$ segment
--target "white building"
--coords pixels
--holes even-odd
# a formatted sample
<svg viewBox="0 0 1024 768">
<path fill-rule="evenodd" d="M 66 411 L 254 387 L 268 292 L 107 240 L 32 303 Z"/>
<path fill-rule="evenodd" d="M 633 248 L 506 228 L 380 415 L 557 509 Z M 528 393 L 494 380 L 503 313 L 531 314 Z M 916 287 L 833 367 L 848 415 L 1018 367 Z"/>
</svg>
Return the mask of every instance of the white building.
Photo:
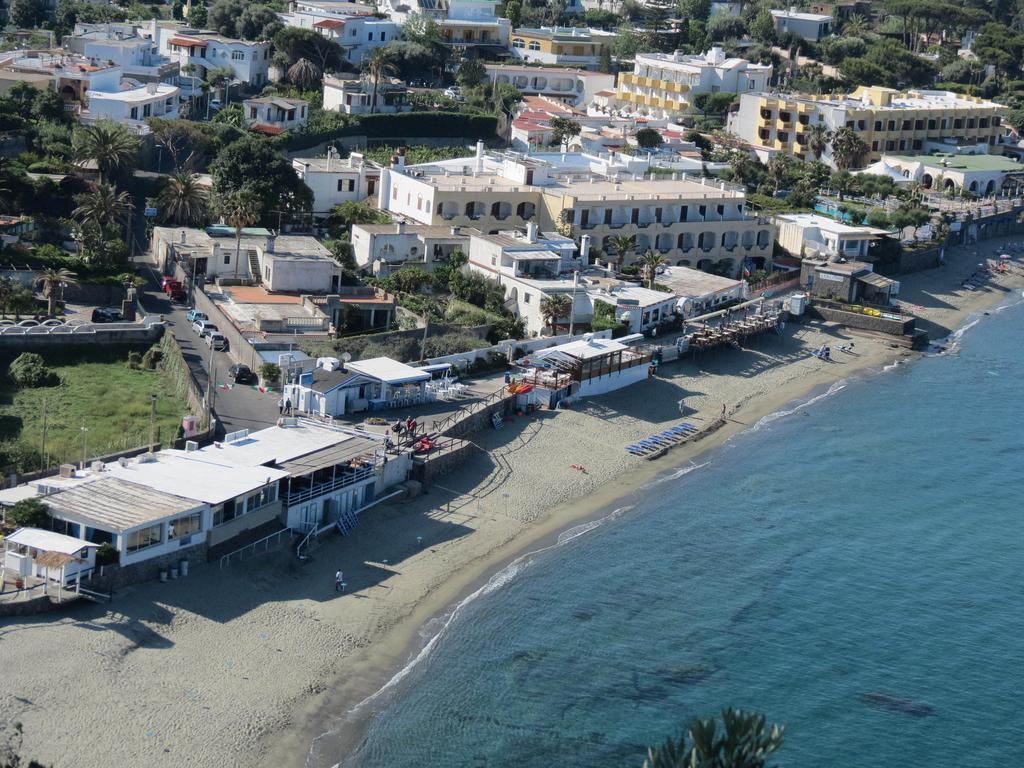
<svg viewBox="0 0 1024 768">
<path fill-rule="evenodd" d="M 309 102 L 299 99 L 271 96 L 273 97 L 251 98 L 243 101 L 243 117 L 245 126 L 251 130 L 270 135 L 278 135 L 290 131 L 301 131 L 306 127 L 309 117 Z"/>
<path fill-rule="evenodd" d="M 351 238 L 354 258 L 359 268 L 380 277 L 385 277 L 404 267 L 413 266 L 430 271 L 439 263 L 446 263 L 456 249 L 468 254 L 471 234 L 479 234 L 478 230 L 453 226 L 435 226 L 398 222 L 394 224 L 352 225 Z"/>
<path fill-rule="evenodd" d="M 176 86 L 163 83 L 150 83 L 144 86 L 111 92 L 97 91 L 87 91 L 88 109 L 79 116 L 84 120 L 111 120 L 128 125 L 138 131 L 147 131 L 144 122 L 146 118 L 155 117 L 174 119 L 180 115 L 180 89 Z"/>
<path fill-rule="evenodd" d="M 444 3 L 433 0 L 413 0 L 406 2 L 399 0 L 382 0 L 378 8 L 394 22 L 401 24 L 418 15 L 430 18 L 437 22 L 441 31 L 442 43 L 458 51 L 464 51 L 470 48 L 488 47 L 497 52 L 506 49 L 509 43 L 510 21 L 497 15 L 498 0 L 448 0 Z"/>
<path fill-rule="evenodd" d="M 129 24 L 118 25 L 76 24 L 74 35 L 64 37 L 62 43 L 64 48 L 98 61 L 109 61 L 121 68 L 124 76 L 143 83 L 161 82 L 176 86 L 179 73 L 179 63 L 160 53 L 158 47 L 151 38 L 140 35 L 139 27 Z"/>
<path fill-rule="evenodd" d="M 661 324 L 672 320 L 675 316 L 678 299 L 674 293 L 649 289 L 633 284 L 616 281 L 591 280 L 592 287 L 588 287 L 589 297 L 592 303 L 603 302 L 614 307 L 614 314 L 616 321 L 624 324 L 630 333 L 640 333 L 656 328 Z"/>
<path fill-rule="evenodd" d="M 77 582 L 94 572 L 97 544 L 47 530 L 31 528 L 20 528 L 3 539 L 3 559 L 0 563 L 0 583 L 22 579 L 28 586 L 31 578 L 58 582 L 62 587 Z"/>
<path fill-rule="evenodd" d="M 293 168 L 301 180 L 310 188 L 314 196 L 313 210 L 315 215 L 322 216 L 328 215 L 334 206 L 346 201 L 360 201 L 375 195 L 380 176 L 380 167 L 373 163 L 365 161 L 361 153 L 353 152 L 345 159 L 329 156 L 325 158 L 315 157 L 297 157 L 292 159 Z"/>
<path fill-rule="evenodd" d="M 1012 157 L 1002 155 L 941 153 L 924 155 L 883 155 L 879 162 L 867 168 L 863 172 L 890 175 L 904 183 L 919 182 L 923 188 L 957 192 L 965 191 L 978 195 L 1019 195 L 1024 185 L 1024 165 Z"/>
<path fill-rule="evenodd" d="M 542 312 L 542 302 L 545 296 L 562 295 L 569 297 L 573 308 L 570 314 L 556 323 L 568 325 L 570 318 L 582 325 L 592 319 L 593 309 L 584 285 L 572 277 L 572 273 L 583 269 L 583 262 L 579 259 L 577 246 L 571 239 L 554 232 L 539 232 L 535 224 L 528 224 L 526 232 L 508 231 L 493 235 L 474 235 L 470 237 L 467 270 L 478 273 L 502 286 L 506 300 L 506 306 L 525 322 L 527 333 L 533 336 L 541 334 L 547 326 L 547 321 Z"/>
<path fill-rule="evenodd" d="M 368 411 L 380 411 L 396 407 L 405 407 L 423 402 L 425 398 L 425 384 L 431 377 L 430 372 L 384 357 L 348 362 L 343 369 L 329 371 L 319 368 L 303 376 L 299 384 L 289 384 L 284 387 L 284 396 L 290 399 L 299 412 L 322 416 L 339 416 L 344 414 Z"/>
<path fill-rule="evenodd" d="M 488 80 L 500 84 L 512 84 L 525 96 L 546 96 L 574 106 L 584 106 L 590 103 L 598 92 L 603 90 L 614 89 L 616 79 L 613 75 L 578 69 L 553 68 L 532 66 L 525 64 L 485 64 Z"/>
<path fill-rule="evenodd" d="M 196 77 L 202 81 L 209 69 L 225 67 L 234 70 L 234 80 L 246 88 L 259 89 L 268 82 L 268 74 L 271 43 L 267 41 L 247 41 L 231 39 L 211 32 L 194 30 L 181 23 L 154 21 L 150 25 L 149 34 L 159 47 L 160 54 L 178 61 L 182 69 L 191 64 L 196 70 Z M 183 71 L 180 84 L 189 88 L 193 78 Z"/>
<path fill-rule="evenodd" d="M 779 243 L 786 251 L 799 258 L 823 258 L 828 261 L 843 259 L 850 261 L 865 261 L 868 254 L 870 243 L 887 235 L 886 231 L 866 226 L 851 226 L 819 214 L 786 214 L 776 216 Z"/>
<path fill-rule="evenodd" d="M 313 30 L 341 46 L 348 61 L 358 65 L 370 50 L 387 45 L 401 38 L 401 27 L 394 20 L 375 17 L 373 7 L 354 3 L 314 2 L 292 3 L 289 12 L 277 14 L 286 26 Z"/>
<path fill-rule="evenodd" d="M 617 33 L 598 29 L 591 29 L 580 27 L 542 27 L 536 28 L 519 28 L 512 31 L 510 39 L 510 49 L 514 57 L 521 60 L 557 66 L 578 67 L 589 69 L 596 69 L 601 60 L 602 50 L 607 49 L 609 53 L 617 37 Z"/>
<path fill-rule="evenodd" d="M 770 263 L 774 230 L 770 221 L 747 213 L 745 190 L 696 175 L 651 173 L 649 158 L 618 154 L 546 153 L 486 153 L 481 143 L 475 157 L 404 166 L 404 156 L 397 156 L 393 165 L 382 170 L 377 206 L 407 220 L 429 225 L 470 226 L 491 234 L 535 224 L 544 232 L 556 231 L 576 239 L 588 234 L 594 247 L 611 254 L 615 236 L 634 237 L 634 247 L 625 255 L 627 264 L 649 249 L 659 253 L 670 263 L 737 276 L 741 264 L 748 260 L 756 270 Z"/>
<path fill-rule="evenodd" d="M 229 283 L 236 280 L 254 280 L 270 291 L 321 293 L 335 293 L 339 288 L 342 268 L 328 249 L 313 237 L 294 235 L 276 235 L 266 229 L 256 228 L 243 228 L 238 250 L 233 227 L 218 225 L 202 229 L 155 227 L 153 235 L 153 248 L 157 263 L 172 273 L 174 262 L 180 263 L 187 274 L 204 277 L 208 281 L 219 278 Z"/>
<path fill-rule="evenodd" d="M 658 270 L 656 282 L 670 288 L 677 301 L 677 313 L 685 317 L 692 317 L 715 311 L 724 305 L 741 302 L 747 298 L 748 283 L 744 280 L 728 278 L 685 267 L 675 266 L 666 266 Z"/>
<path fill-rule="evenodd" d="M 382 436 L 295 419 L 284 419 L 276 426 L 256 432 L 245 430 L 227 435 L 223 442 L 203 449 L 165 450 L 110 465 L 96 464 L 90 470 L 76 472 L 45 497 L 45 503 L 62 533 L 94 544 L 109 543 L 116 548 L 122 568 L 151 561 L 173 562 L 188 557 L 204 558 L 212 547 L 230 551 L 232 540 L 250 530 L 276 523 L 279 530 L 287 527 L 300 534 L 339 519 L 351 526 L 359 510 L 390 484 L 404 480 L 410 461 L 399 455 L 384 463 Z"/>
<path fill-rule="evenodd" d="M 686 111 L 696 95 L 703 93 L 734 93 L 759 92 L 767 89 L 772 71 L 772 66 L 753 63 L 741 58 L 727 58 L 722 48 L 715 46 L 703 55 L 652 53 L 637 54 L 633 73 L 621 73 L 612 109 L 624 113 L 667 118 L 674 114 Z"/>
<path fill-rule="evenodd" d="M 587 333 L 583 340 L 574 341 L 532 353 L 527 363 L 536 367 L 527 370 L 525 380 L 535 385 L 535 399 L 543 405 L 554 408 L 561 400 L 571 401 L 585 397 L 605 394 L 644 380 L 649 377 L 650 354 L 614 340 Z"/>
<path fill-rule="evenodd" d="M 809 41 L 817 41 L 832 35 L 834 19 L 830 15 L 801 12 L 793 8 L 785 10 L 775 9 L 770 11 L 777 33 L 783 35 L 788 33 Z"/>
<path fill-rule="evenodd" d="M 327 75 L 323 81 L 323 109 L 346 114 L 393 113 L 411 110 L 411 106 L 406 103 L 408 89 L 402 81 L 395 79 L 383 79 L 378 83 L 375 94 L 373 83 L 354 75 Z"/>
</svg>

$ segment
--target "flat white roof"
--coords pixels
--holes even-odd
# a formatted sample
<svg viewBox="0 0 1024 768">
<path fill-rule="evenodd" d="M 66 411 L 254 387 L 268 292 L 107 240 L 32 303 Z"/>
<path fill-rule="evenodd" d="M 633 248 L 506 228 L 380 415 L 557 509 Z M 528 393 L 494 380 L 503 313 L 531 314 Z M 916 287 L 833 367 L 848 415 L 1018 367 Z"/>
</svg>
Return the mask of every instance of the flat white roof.
<svg viewBox="0 0 1024 768">
<path fill-rule="evenodd" d="M 773 17 L 780 18 L 788 18 L 816 22 L 824 22 L 833 20 L 831 15 L 817 14 L 785 10 L 771 10 L 770 12 Z"/>
<path fill-rule="evenodd" d="M 592 338 L 588 340 L 581 340 L 570 342 L 543 350 L 537 351 L 536 356 L 541 359 L 551 354 L 556 354 L 560 353 L 584 360 L 599 357 L 608 353 L 628 349 L 628 347 L 616 340 L 599 338 Z"/>
<path fill-rule="evenodd" d="M 131 102 L 144 102 L 150 100 L 162 100 L 177 94 L 181 90 L 177 87 L 161 83 L 157 85 L 155 91 L 151 91 L 148 86 L 113 92 L 89 90 L 86 95 L 92 100 Z"/>
<path fill-rule="evenodd" d="M 379 357 L 366 360 L 362 360 L 348 363 L 347 367 L 352 370 L 378 379 L 391 385 L 415 382 L 427 380 L 431 377 L 429 373 L 386 357 Z"/>
<path fill-rule="evenodd" d="M 98 544 L 62 534 L 35 528 L 21 528 L 6 538 L 9 542 L 41 550 L 70 555 L 74 554 L 85 548 L 98 548 Z"/>
<path fill-rule="evenodd" d="M 110 476 L 105 472 L 95 482 L 48 496 L 46 502 L 53 516 L 81 523 L 96 528 L 120 533 L 193 512 L 202 508 L 203 503 L 181 492 L 171 493 L 156 489 L 147 484 L 129 482 L 121 478 Z"/>
<path fill-rule="evenodd" d="M 798 214 L 784 214 L 777 217 L 780 221 L 795 223 L 805 228 L 814 228 L 839 235 L 851 237 L 858 236 L 865 238 L 873 237 L 881 231 L 867 226 L 851 226 L 822 215 L 802 213 Z"/>
<path fill-rule="evenodd" d="M 18 502 L 26 499 L 33 498 L 40 495 L 38 489 L 29 485 L 22 485 L 11 488 L 0 490 L 0 506 L 12 506 Z"/>
<path fill-rule="evenodd" d="M 614 300 L 618 303 L 625 301 L 636 301 L 638 307 L 646 307 L 676 300 L 676 296 L 672 293 L 657 291 L 637 286 L 625 286 L 615 289 L 611 295 L 595 291 L 589 291 L 594 299 Z"/>
<path fill-rule="evenodd" d="M 123 467 L 118 464 L 108 465 L 102 475 L 115 477 L 162 492 L 215 505 L 260 488 L 269 483 L 288 476 L 287 472 L 263 466 L 242 466 L 218 455 L 221 451 L 214 447 L 203 451 L 162 450 L 154 454 L 155 460 L 142 463 L 132 462 Z"/>
<path fill-rule="evenodd" d="M 230 443 L 221 443 L 219 448 L 212 446 L 203 449 L 198 453 L 211 456 L 218 461 L 226 461 L 240 466 L 257 467 L 270 463 L 282 463 L 313 452 L 352 440 L 352 435 L 330 428 L 313 424 L 301 424 L 294 426 L 275 426 L 252 433 L 237 441 Z"/>
<path fill-rule="evenodd" d="M 680 266 L 666 266 L 663 271 L 658 273 L 657 281 L 673 289 L 674 294 L 682 298 L 699 298 L 737 289 L 742 287 L 743 281 L 711 274 L 703 271 Z"/>
</svg>

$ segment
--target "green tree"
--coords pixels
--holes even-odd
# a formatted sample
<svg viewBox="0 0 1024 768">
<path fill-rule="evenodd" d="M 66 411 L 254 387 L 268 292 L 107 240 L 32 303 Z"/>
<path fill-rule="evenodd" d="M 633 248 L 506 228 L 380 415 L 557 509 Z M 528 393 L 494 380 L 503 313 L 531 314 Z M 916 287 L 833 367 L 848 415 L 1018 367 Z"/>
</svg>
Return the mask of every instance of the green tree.
<svg viewBox="0 0 1024 768">
<path fill-rule="evenodd" d="M 748 30 L 752 38 L 765 45 L 770 45 L 776 41 L 776 31 L 773 17 L 768 8 L 763 8 L 750 22 L 748 26 Z"/>
<path fill-rule="evenodd" d="M 508 0 L 505 4 L 504 15 L 510 22 L 511 28 L 516 29 L 521 25 L 522 15 L 522 2 L 519 0 Z"/>
<path fill-rule="evenodd" d="M 224 194 L 217 200 L 217 209 L 225 222 L 235 230 L 236 244 L 234 278 L 238 277 L 240 257 L 240 241 L 242 229 L 251 226 L 259 221 L 260 213 L 260 199 L 249 187 L 244 187 Z"/>
<path fill-rule="evenodd" d="M 72 145 L 75 158 L 79 161 L 94 161 L 98 169 L 100 182 L 110 181 L 118 175 L 131 169 L 137 161 L 141 143 L 138 137 L 125 126 L 109 120 L 102 120 L 88 125 L 79 126 L 74 132 Z"/>
<path fill-rule="evenodd" d="M 36 279 L 36 285 L 42 286 L 44 298 L 48 301 L 47 314 L 55 317 L 58 295 L 62 292 L 63 286 L 77 284 L 77 275 L 66 268 L 54 268 L 50 267 L 43 270 Z"/>
<path fill-rule="evenodd" d="M 221 103 L 226 104 L 228 100 L 228 86 L 235 77 L 235 72 L 233 68 L 229 66 L 217 66 L 206 70 L 205 80 L 214 91 L 221 90 Z"/>
<path fill-rule="evenodd" d="M 564 294 L 553 294 L 542 296 L 540 304 L 540 312 L 544 321 L 545 326 L 549 327 L 554 334 L 557 322 L 561 319 L 568 317 L 572 310 L 572 299 L 568 296 Z"/>
<path fill-rule="evenodd" d="M 600 51 L 599 58 L 598 71 L 607 74 L 614 74 L 614 66 L 611 53 L 611 45 L 602 45 Z"/>
<path fill-rule="evenodd" d="M 77 206 L 72 213 L 73 217 L 84 223 L 94 224 L 104 228 L 114 225 L 121 225 L 133 210 L 134 206 L 127 192 L 118 192 L 112 184 L 100 183 L 95 185 L 87 192 L 75 197 Z"/>
<path fill-rule="evenodd" d="M 820 160 L 832 137 L 831 133 L 825 125 L 821 123 L 816 123 L 808 128 L 806 132 L 807 142 L 807 148 L 812 154 L 815 160 Z"/>
<path fill-rule="evenodd" d="M 739 17 L 726 13 L 720 13 L 711 17 L 707 24 L 707 35 L 716 41 L 723 42 L 730 40 L 742 38 L 747 32 L 746 23 Z"/>
<path fill-rule="evenodd" d="M 456 79 L 459 84 L 464 87 L 475 87 L 484 83 L 487 79 L 486 69 L 483 63 L 477 58 L 470 58 L 462 61 L 459 66 L 456 73 Z"/>
<path fill-rule="evenodd" d="M 616 235 L 610 237 L 608 241 L 608 249 L 616 270 L 620 270 L 626 259 L 634 250 L 636 246 L 636 238 L 632 235 Z"/>
<path fill-rule="evenodd" d="M 657 130 L 650 128 L 642 128 L 635 133 L 635 138 L 639 147 L 645 149 L 657 149 L 664 143 L 661 135 Z"/>
<path fill-rule="evenodd" d="M 213 183 L 214 196 L 220 198 L 245 187 L 260 200 L 259 212 L 260 218 L 269 224 L 275 223 L 285 215 L 308 210 L 312 203 L 312 193 L 296 174 L 290 162 L 279 153 L 270 141 L 254 136 L 247 136 L 232 143 L 222 150 L 210 167 Z"/>
<path fill-rule="evenodd" d="M 640 267 L 641 275 L 646 284 L 649 289 L 653 289 L 656 281 L 657 272 L 660 267 L 668 263 L 666 258 L 652 250 L 648 249 L 646 253 L 637 260 Z"/>
<path fill-rule="evenodd" d="M 196 1 L 192 5 L 188 15 L 188 24 L 198 29 L 206 29 L 208 22 L 208 10 L 206 6 L 201 0 Z"/>
<path fill-rule="evenodd" d="M 196 226 L 204 222 L 207 216 L 209 199 L 207 191 L 200 183 L 199 176 L 187 170 L 179 170 L 167 178 L 158 198 L 161 215 L 164 221 L 174 224 L 190 226 Z"/>
<path fill-rule="evenodd" d="M 571 139 L 579 135 L 582 129 L 581 125 L 572 119 L 555 116 L 550 119 L 550 125 L 552 129 L 552 144 L 566 149 Z"/>
<path fill-rule="evenodd" d="M 892 225 L 891 219 L 884 209 L 878 208 L 874 208 L 867 214 L 867 223 L 872 227 L 883 229 L 889 229 Z"/>
<path fill-rule="evenodd" d="M 377 108 L 377 94 L 380 81 L 395 74 L 397 69 L 392 52 L 386 47 L 381 48 L 373 48 L 363 59 L 363 70 L 365 75 L 369 77 L 372 82 L 371 114 L 375 113 Z"/>
<path fill-rule="evenodd" d="M 717 722 L 712 719 L 695 719 L 684 733 L 677 740 L 670 738 L 663 744 L 649 749 L 643 768 L 765 768 L 769 757 L 782 747 L 784 739 L 784 727 L 777 725 L 768 725 L 762 714 L 726 709 L 721 714 L 723 730 L 718 731 Z"/>
<path fill-rule="evenodd" d="M 297 62 L 287 69 L 286 76 L 288 81 L 294 85 L 302 91 L 306 91 L 319 89 L 322 83 L 323 73 L 313 62 L 306 58 L 300 58 Z"/>
<path fill-rule="evenodd" d="M 287 69 L 304 58 L 314 62 L 321 72 L 334 71 L 346 65 L 344 50 L 335 42 L 312 30 L 293 27 L 285 27 L 274 35 L 275 59 L 283 69 Z"/>
<path fill-rule="evenodd" d="M 11 0 L 8 12 L 8 22 L 19 29 L 32 29 L 40 27 L 47 18 L 46 7 L 44 0 Z"/>
<path fill-rule="evenodd" d="M 37 498 L 31 498 L 22 500 L 13 505 L 7 514 L 8 519 L 16 526 L 45 529 L 49 528 L 51 518 L 47 507 Z"/>
<path fill-rule="evenodd" d="M 855 180 L 853 175 L 848 170 L 838 170 L 832 174 L 829 182 L 829 186 L 838 193 L 838 198 L 840 202 L 844 201 L 846 195 L 850 193 L 854 188 Z"/>
<path fill-rule="evenodd" d="M 841 127 L 834 132 L 831 141 L 833 161 L 838 169 L 845 170 L 857 167 L 862 163 L 869 150 L 868 146 L 853 129 L 846 127 Z"/>
<path fill-rule="evenodd" d="M 48 383 L 53 379 L 53 375 L 46 366 L 43 357 L 36 353 L 25 352 L 20 354 L 12 361 L 8 373 L 11 379 L 20 388 L 32 388 L 42 386 Z"/>
<path fill-rule="evenodd" d="M 346 232 L 353 224 L 378 224 L 389 223 L 392 219 L 387 213 L 376 208 L 366 201 L 346 201 L 333 207 L 327 219 L 327 223 L 334 236 L 338 237 L 342 232 Z"/>
</svg>

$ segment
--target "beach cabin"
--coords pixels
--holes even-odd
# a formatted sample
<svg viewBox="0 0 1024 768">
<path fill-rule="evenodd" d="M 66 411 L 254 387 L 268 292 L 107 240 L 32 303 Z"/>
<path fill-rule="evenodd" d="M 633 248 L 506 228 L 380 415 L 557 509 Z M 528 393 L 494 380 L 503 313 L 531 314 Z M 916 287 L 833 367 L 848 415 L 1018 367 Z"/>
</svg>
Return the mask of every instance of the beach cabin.
<svg viewBox="0 0 1024 768">
<path fill-rule="evenodd" d="M 863 303 L 887 306 L 895 303 L 899 294 L 900 282 L 874 272 L 872 264 L 864 262 L 831 262 L 820 260 L 804 259 L 801 266 L 801 284 L 814 297 L 849 303 Z"/>
<path fill-rule="evenodd" d="M 648 378 L 651 354 L 609 338 L 599 338 L 593 334 L 585 334 L 583 339 L 537 351 L 528 356 L 522 381 L 534 386 L 535 402 L 552 409 L 562 401 L 572 401 L 579 398 L 607 393 Z"/>
<path fill-rule="evenodd" d="M 721 276 L 683 266 L 665 266 L 657 273 L 656 281 L 670 289 L 674 295 L 677 303 L 677 311 L 684 317 L 689 318 L 716 311 L 726 306 L 744 301 L 747 297 L 747 281 Z"/>
<path fill-rule="evenodd" d="M 21 528 L 3 539 L 4 557 L 0 569 L 0 585 L 7 581 L 21 582 L 31 587 L 34 578 L 45 582 L 54 581 L 63 586 L 76 583 L 94 570 L 97 544 L 51 531 L 33 528 Z"/>
<path fill-rule="evenodd" d="M 299 382 L 284 386 L 284 396 L 292 401 L 293 409 L 299 413 L 323 417 L 333 417 L 365 411 L 379 411 L 397 407 L 405 407 L 424 402 L 426 398 L 426 383 L 431 379 L 431 372 L 384 357 L 350 362 L 342 369 L 330 371 L 320 368 L 301 376 Z"/>
</svg>

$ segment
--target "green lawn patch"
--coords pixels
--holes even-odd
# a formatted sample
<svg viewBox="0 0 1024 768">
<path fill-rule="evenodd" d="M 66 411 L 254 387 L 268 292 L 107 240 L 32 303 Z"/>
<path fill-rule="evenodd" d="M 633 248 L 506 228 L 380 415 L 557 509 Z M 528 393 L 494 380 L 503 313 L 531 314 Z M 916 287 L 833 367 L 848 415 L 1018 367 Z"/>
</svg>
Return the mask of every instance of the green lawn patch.
<svg viewBox="0 0 1024 768">
<path fill-rule="evenodd" d="M 160 439 L 165 444 L 174 437 L 183 415 L 188 413 L 187 405 L 177 394 L 172 378 L 160 370 L 132 370 L 125 365 L 130 351 L 145 352 L 145 348 L 118 346 L 41 353 L 47 365 L 61 380 L 60 385 L 18 390 L 6 376 L 0 382 L 0 468 L 11 464 L 16 471 L 25 472 L 39 467 L 42 444 L 43 401 L 46 405 L 46 449 L 50 465 L 81 461 L 83 442 L 82 426 L 87 427 L 86 444 L 88 458 L 147 444 L 149 439 L 150 395 L 157 394 L 157 425 Z M 4 354 L 0 362 L 5 372 L 16 355 Z"/>
</svg>

